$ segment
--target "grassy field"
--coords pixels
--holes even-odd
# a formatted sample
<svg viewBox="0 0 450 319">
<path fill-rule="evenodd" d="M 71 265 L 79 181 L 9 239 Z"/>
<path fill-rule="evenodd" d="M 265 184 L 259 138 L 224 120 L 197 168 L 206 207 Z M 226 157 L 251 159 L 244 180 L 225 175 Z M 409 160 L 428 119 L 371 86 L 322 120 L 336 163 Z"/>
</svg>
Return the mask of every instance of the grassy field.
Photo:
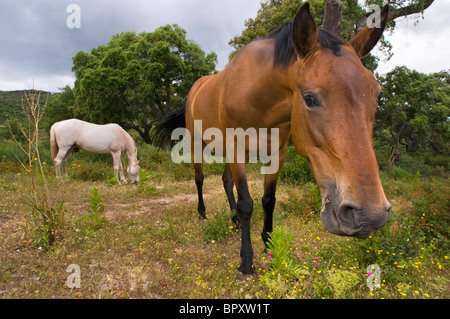
<svg viewBox="0 0 450 319">
<path fill-rule="evenodd" d="M 221 179 L 222 165 L 207 166 L 204 189 L 208 220 L 205 224 L 199 224 L 196 210 L 197 196 L 191 166 L 172 164 L 168 153 L 155 153 L 143 159 L 140 185 L 118 185 L 112 175 L 112 167 L 108 157 L 88 161 L 80 154 L 70 161 L 69 180 L 56 180 L 51 165 L 44 163 L 51 202 L 33 207 L 27 204 L 31 195 L 30 178 L 20 166 L 12 161 L 0 162 L 0 298 L 282 298 L 449 298 L 450 285 L 448 239 L 449 182 L 447 177 L 404 176 L 395 179 L 382 172 L 382 182 L 393 209 L 389 223 L 367 240 L 337 237 L 326 232 L 321 225 L 318 212 L 320 205 L 316 186 L 309 182 L 298 185 L 280 181 L 274 220 L 273 248 L 266 254 L 260 235 L 263 223 L 262 196 L 262 181 L 257 165 L 249 167 L 250 190 L 255 203 L 252 225 L 252 237 L 255 254 L 253 262 L 258 275 L 244 282 L 237 279 L 237 268 L 239 264 L 240 234 L 233 228 Z M 372 290 L 367 287 L 368 265 L 377 264 L 381 268 L 380 288 Z M 66 271 L 70 265 L 79 265 L 79 288 L 73 287 L 73 273 Z M 37 191 L 43 193 L 43 180 L 36 175 Z"/>
</svg>

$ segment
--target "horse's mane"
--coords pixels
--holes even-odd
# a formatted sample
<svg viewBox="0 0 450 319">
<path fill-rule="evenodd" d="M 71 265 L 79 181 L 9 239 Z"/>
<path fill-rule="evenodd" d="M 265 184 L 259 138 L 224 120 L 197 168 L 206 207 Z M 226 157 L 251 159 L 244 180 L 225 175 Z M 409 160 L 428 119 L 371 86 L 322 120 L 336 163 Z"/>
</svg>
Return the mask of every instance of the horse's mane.
<svg viewBox="0 0 450 319">
<path fill-rule="evenodd" d="M 274 66 L 282 65 L 285 69 L 297 58 L 297 54 L 292 42 L 292 22 L 288 22 L 283 25 L 272 31 L 272 32 L 262 39 L 275 39 L 274 54 Z M 319 32 L 318 41 L 321 47 L 331 49 L 336 56 L 340 56 L 340 45 L 345 44 L 345 41 L 338 37 L 320 28 Z"/>
</svg>

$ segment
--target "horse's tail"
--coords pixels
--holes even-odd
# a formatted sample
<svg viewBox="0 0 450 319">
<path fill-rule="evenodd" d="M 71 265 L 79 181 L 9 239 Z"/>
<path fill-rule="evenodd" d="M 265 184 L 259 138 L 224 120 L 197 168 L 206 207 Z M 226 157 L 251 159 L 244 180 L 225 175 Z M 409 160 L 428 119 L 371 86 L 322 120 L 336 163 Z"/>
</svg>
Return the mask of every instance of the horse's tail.
<svg viewBox="0 0 450 319">
<path fill-rule="evenodd" d="M 59 150 L 59 146 L 58 146 L 55 134 L 55 131 L 57 124 L 56 122 L 55 124 L 53 124 L 50 130 L 50 147 L 53 163 L 57 155 Z"/>
<path fill-rule="evenodd" d="M 186 104 L 180 108 L 164 116 L 163 118 L 156 127 L 155 132 L 154 139 L 154 143 L 161 146 L 169 139 L 173 131 L 177 128 L 186 128 L 186 123 L 185 118 Z"/>
</svg>

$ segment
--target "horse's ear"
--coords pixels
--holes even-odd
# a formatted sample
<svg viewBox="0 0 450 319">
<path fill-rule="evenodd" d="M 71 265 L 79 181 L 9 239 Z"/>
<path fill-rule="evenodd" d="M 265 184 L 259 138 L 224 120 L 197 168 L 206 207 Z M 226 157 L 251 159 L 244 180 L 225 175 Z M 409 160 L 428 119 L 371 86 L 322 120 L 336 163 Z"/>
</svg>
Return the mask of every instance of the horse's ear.
<svg viewBox="0 0 450 319">
<path fill-rule="evenodd" d="M 383 7 L 380 16 L 380 22 L 378 26 L 376 25 L 372 27 L 367 26 L 348 42 L 348 43 L 356 52 L 360 58 L 366 56 L 373 49 L 380 39 L 386 26 L 388 20 L 389 12 L 389 6 L 388 4 Z"/>
<path fill-rule="evenodd" d="M 314 19 L 310 12 L 310 4 L 305 2 L 298 11 L 294 19 L 293 26 L 293 43 L 296 50 L 300 58 L 303 58 L 309 54 L 315 51 L 317 47 L 318 37 L 318 29 Z"/>
</svg>

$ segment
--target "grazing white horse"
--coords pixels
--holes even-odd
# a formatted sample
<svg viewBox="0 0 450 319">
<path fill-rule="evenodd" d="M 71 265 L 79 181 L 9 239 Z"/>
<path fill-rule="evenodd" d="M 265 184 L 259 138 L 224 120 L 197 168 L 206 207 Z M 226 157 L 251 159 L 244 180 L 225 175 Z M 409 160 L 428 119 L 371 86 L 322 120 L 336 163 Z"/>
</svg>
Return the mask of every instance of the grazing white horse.
<svg viewBox="0 0 450 319">
<path fill-rule="evenodd" d="M 111 154 L 113 158 L 114 168 L 114 173 L 118 179 L 120 174 L 120 183 L 127 183 L 123 173 L 123 169 L 121 159 L 121 154 L 125 152 L 128 158 L 128 165 L 127 172 L 131 182 L 136 185 L 139 181 L 139 162 L 137 159 L 137 150 L 133 138 L 122 128 L 116 124 L 98 125 L 75 119 L 64 120 L 53 124 L 50 131 L 50 136 L 51 152 L 56 171 L 56 176 L 61 178 L 61 165 L 64 176 L 67 176 L 66 165 L 72 149 L 76 147 L 90 153 L 103 154 Z"/>
</svg>

